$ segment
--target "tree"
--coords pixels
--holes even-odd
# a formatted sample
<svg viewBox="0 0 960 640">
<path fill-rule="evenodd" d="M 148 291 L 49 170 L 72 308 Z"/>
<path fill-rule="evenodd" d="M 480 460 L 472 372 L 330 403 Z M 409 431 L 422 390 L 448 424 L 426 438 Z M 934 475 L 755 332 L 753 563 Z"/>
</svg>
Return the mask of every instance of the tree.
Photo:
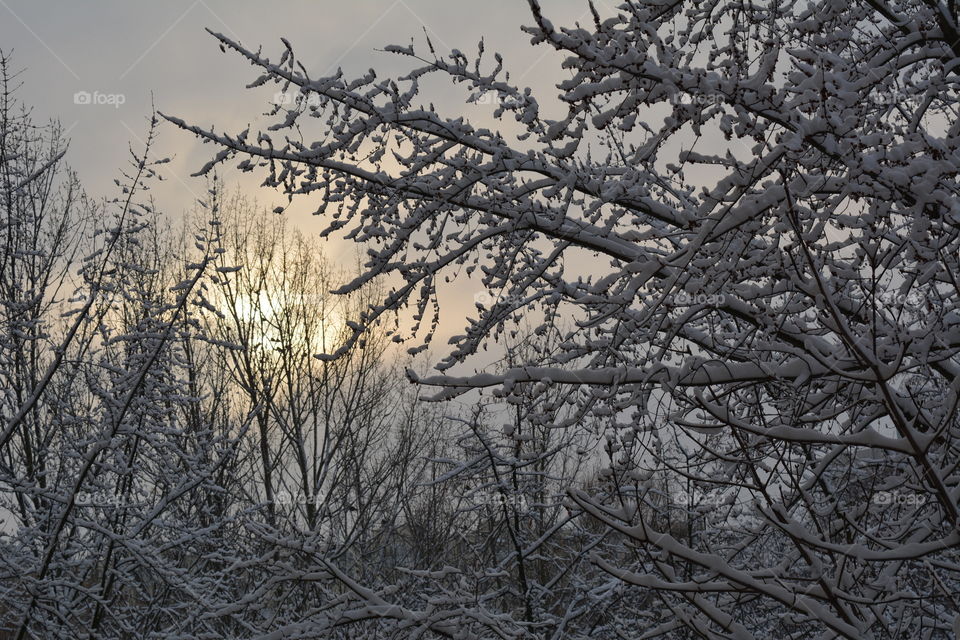
<svg viewBox="0 0 960 640">
<path fill-rule="evenodd" d="M 438 388 L 440 400 L 484 388 L 511 402 L 529 385 L 569 390 L 577 409 L 560 427 L 593 417 L 608 424 L 611 494 L 571 490 L 569 507 L 615 531 L 633 553 L 595 557 L 596 563 L 625 584 L 653 590 L 668 616 L 645 637 L 945 637 L 957 616 L 960 471 L 956 467 L 960 329 L 957 76 L 960 44 L 956 3 L 933 0 L 776 3 L 626 1 L 604 15 L 590 3 L 588 25 L 554 27 L 537 0 L 529 0 L 531 44 L 558 50 L 571 76 L 557 86 L 563 117 L 548 119 L 531 90 L 513 85 L 499 54 L 491 63 L 481 41 L 474 62 L 458 50 L 442 56 L 403 45 L 387 48 L 420 64 L 402 79 L 311 77 L 287 43 L 277 61 L 217 33 L 218 42 L 259 68 L 255 88 L 272 82 L 302 99 L 273 109 L 277 120 L 266 132 L 223 134 L 169 116 L 168 120 L 221 148 L 202 173 L 238 156 L 241 170 L 264 172 L 266 185 L 319 201 L 328 234 L 343 233 L 368 251 L 363 271 L 342 293 L 382 280 L 390 290 L 357 319 L 343 353 L 393 312 L 412 309 L 411 323 L 392 328 L 391 338 L 425 348 L 436 329 L 438 285 L 476 272 L 495 301 L 480 305 L 434 375 L 413 379 Z M 557 349 L 492 373 L 467 375 L 471 357 L 522 317 L 571 322 Z M 435 74 L 469 90 L 473 102 L 492 95 L 498 131 L 419 105 L 421 80 Z M 687 498 L 688 523 L 676 530 L 651 517 L 667 507 L 651 493 L 661 484 L 654 473 L 718 503 L 706 520 Z M 457 624 L 420 612 L 421 625 L 448 634 Z M 377 610 L 404 617 L 382 597 L 357 587 Z M 303 141 L 313 122 L 322 128 L 315 143 Z M 530 413 L 549 414 L 546 396 Z M 550 638 L 550 627 L 528 631 Z"/>
<path fill-rule="evenodd" d="M 49 434 L 46 430 L 50 408 L 28 403 L 49 365 L 49 347 L 54 329 L 49 322 L 52 308 L 71 292 L 70 271 L 75 265 L 80 238 L 92 215 L 75 176 L 65 166 L 63 159 L 66 149 L 58 124 L 36 125 L 27 109 L 16 100 L 20 75 L 12 71 L 10 57 L 0 51 L 0 233 L 3 239 L 2 262 L 0 266 L 0 364 L 0 411 L 5 418 L 18 412 L 22 413 L 18 432 L 3 432 L 3 441 L 15 440 L 4 452 L 3 463 L 9 471 L 16 470 L 44 486 L 46 461 L 41 449 Z"/>
<path fill-rule="evenodd" d="M 164 160 L 150 160 L 158 119 L 151 117 L 146 149 L 133 155 L 114 200 L 89 200 L 66 165 L 66 143 L 57 124 L 36 125 L 15 96 L 17 79 L 0 53 L 0 520 L 0 638 L 245 637 L 308 625 L 345 638 L 339 619 L 356 611 L 356 600 L 337 576 L 342 570 L 365 581 L 401 579 L 393 554 L 417 549 L 417 530 L 401 549 L 394 542 L 422 501 L 427 445 L 441 443 L 438 418 L 405 383 L 401 367 L 384 335 L 371 333 L 338 361 L 318 361 L 314 352 L 341 346 L 350 332 L 345 321 L 376 292 L 370 287 L 344 300 L 328 293 L 342 277 L 313 242 L 281 225 L 262 225 L 256 205 L 214 183 L 196 211 L 174 224 L 148 195 Z M 381 624 L 357 618 L 350 632 L 375 633 Z"/>
<path fill-rule="evenodd" d="M 350 333 L 345 323 L 374 293 L 365 289 L 345 299 L 328 293 L 345 277 L 324 255 L 321 244 L 288 227 L 283 217 L 266 226 L 262 218 L 270 214 L 237 191 L 226 191 L 217 180 L 211 190 L 219 213 L 216 251 L 233 265 L 220 268 L 207 290 L 211 306 L 203 316 L 202 360 L 213 370 L 204 383 L 225 380 L 222 388 L 207 387 L 205 396 L 217 399 L 221 407 L 208 418 L 251 425 L 238 442 L 239 453 L 226 489 L 227 501 L 209 512 L 214 525 L 226 526 L 234 513 L 248 533 L 227 541 L 221 553 L 244 561 L 219 568 L 238 583 L 218 592 L 203 604 L 208 616 L 217 618 L 225 632 L 234 633 L 311 625 L 317 628 L 342 608 L 343 588 L 328 567 L 334 566 L 366 579 L 393 573 L 387 537 L 400 526 L 405 506 L 419 490 L 415 485 L 425 461 L 420 451 L 428 442 L 437 440 L 437 424 L 406 387 L 392 347 L 382 334 L 373 333 L 335 362 L 316 359 L 315 352 L 338 348 Z"/>
<path fill-rule="evenodd" d="M 160 216 L 142 196 L 161 161 L 147 160 L 158 120 L 152 117 L 147 147 L 141 155 L 132 152 L 131 170 L 117 181 L 121 196 L 105 204 L 88 200 L 65 162 L 66 144 L 58 124 L 37 125 L 16 98 L 17 80 L 8 58 L 0 53 L 0 291 L 0 503 L 3 513 L 0 565 L 0 630 L 6 638 L 57 638 L 132 635 L 143 616 L 132 612 L 150 607 L 153 628 L 169 629 L 201 589 L 213 539 L 231 523 L 224 517 L 215 528 L 203 520 L 203 501 L 189 498 L 222 490 L 213 480 L 234 454 L 231 436 L 186 419 L 201 399 L 191 396 L 186 374 L 192 367 L 179 345 L 195 333 L 190 310 L 204 303 L 196 290 L 219 260 L 200 243 L 194 260 L 173 263 L 156 228 Z"/>
</svg>

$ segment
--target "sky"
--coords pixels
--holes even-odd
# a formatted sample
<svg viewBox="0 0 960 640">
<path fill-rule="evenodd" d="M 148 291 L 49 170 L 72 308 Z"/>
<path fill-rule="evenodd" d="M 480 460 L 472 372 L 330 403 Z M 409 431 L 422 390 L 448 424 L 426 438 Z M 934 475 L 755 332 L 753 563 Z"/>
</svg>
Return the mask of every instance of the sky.
<svg viewBox="0 0 960 640">
<path fill-rule="evenodd" d="M 196 124 L 234 132 L 268 121 L 263 115 L 274 89 L 248 90 L 244 88 L 257 74 L 235 54 L 222 55 L 208 28 L 277 58 L 284 36 L 313 76 L 326 75 L 341 66 L 349 78 L 376 67 L 379 77 L 400 75 L 412 61 L 378 50 L 389 44 L 423 43 L 425 31 L 440 52 L 456 48 L 471 54 L 482 36 L 488 49 L 502 53 L 518 82 L 556 94 L 552 86 L 561 76 L 554 54 L 544 46 L 533 48 L 519 26 L 532 23 L 526 3 L 521 0 L 452 1 L 448 0 L 388 0 L 255 2 L 251 0 L 176 0 L 150 3 L 125 0 L 0 0 L 0 48 L 13 54 L 13 68 L 23 71 L 20 98 L 34 109 L 35 120 L 59 119 L 70 140 L 68 160 L 91 195 L 109 196 L 118 172 L 129 160 L 128 144 L 142 150 L 152 106 Z M 206 191 L 204 180 L 191 177 L 213 154 L 213 148 L 168 125 L 163 126 L 153 156 L 173 158 L 163 171 L 166 182 L 153 188 L 160 205 L 167 212 L 182 212 Z M 569 23 L 589 15 L 584 0 L 552 1 L 549 14 L 557 23 Z M 430 97 L 444 114 L 456 116 L 463 112 L 466 88 L 449 87 Z M 252 177 L 227 173 L 224 180 L 238 182 L 269 206 L 284 202 L 278 193 L 258 189 Z M 295 225 L 311 228 L 311 220 L 292 220 Z"/>
<path fill-rule="evenodd" d="M 472 56 L 483 37 L 487 53 L 500 52 L 516 84 L 531 86 L 543 106 L 545 96 L 557 95 L 555 84 L 568 74 L 560 68 L 558 55 L 546 46 L 532 47 L 520 27 L 533 22 L 524 0 L 357 0 L 347 2 L 292 0 L 271 3 L 249 0 L 168 0 L 164 2 L 131 2 L 127 0 L 0 0 L 0 49 L 12 56 L 14 70 L 21 70 L 19 98 L 33 109 L 35 121 L 60 120 L 70 142 L 67 159 L 90 196 L 117 196 L 114 180 L 130 163 L 129 149 L 142 150 L 153 108 L 191 123 L 233 133 L 268 125 L 273 119 L 264 116 L 276 88 L 245 89 L 259 74 L 236 54 L 223 54 L 207 29 L 225 34 L 253 50 L 262 45 L 267 56 L 278 58 L 285 37 L 312 76 L 327 75 L 341 67 L 347 77 L 358 77 L 374 67 L 380 77 L 401 75 L 415 61 L 381 51 L 387 44 L 424 44 L 425 32 L 440 54 L 457 48 Z M 217 150 L 164 122 L 150 157 L 172 159 L 160 169 L 165 180 L 151 186 L 159 210 L 178 217 L 206 194 L 206 180 L 192 176 Z M 478 126 L 495 126 L 489 106 L 466 105 L 467 87 L 442 85 L 423 97 L 433 102 L 443 116 L 469 115 Z M 287 201 L 279 192 L 258 187 L 263 174 L 242 174 L 229 164 L 220 173 L 227 185 L 235 184 L 269 210 Z M 463 315 L 475 315 L 473 295 L 458 295 L 441 302 L 441 338 L 463 331 Z M 591 19 L 586 0 L 551 0 L 546 6 L 546 14 L 556 25 Z M 334 263 L 355 264 L 356 245 L 332 239 L 324 250 Z M 315 234 L 322 226 L 305 205 L 287 212 L 293 227 Z"/>
</svg>

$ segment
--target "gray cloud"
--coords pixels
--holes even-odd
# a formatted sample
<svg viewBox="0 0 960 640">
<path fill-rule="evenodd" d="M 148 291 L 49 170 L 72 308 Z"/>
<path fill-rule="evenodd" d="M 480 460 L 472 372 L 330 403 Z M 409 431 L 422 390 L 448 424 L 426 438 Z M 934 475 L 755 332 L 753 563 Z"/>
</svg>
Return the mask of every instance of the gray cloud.
<svg viewBox="0 0 960 640">
<path fill-rule="evenodd" d="M 91 196 L 113 196 L 113 181 L 129 161 L 128 145 L 141 150 L 153 99 L 158 109 L 201 125 L 215 124 L 218 130 L 237 131 L 269 122 L 262 116 L 276 87 L 249 91 L 244 88 L 257 74 L 236 55 L 223 55 L 205 28 L 224 33 L 251 48 L 262 45 L 267 53 L 277 56 L 284 36 L 313 76 L 325 75 L 341 66 L 349 77 L 361 75 L 373 66 L 381 77 L 399 75 L 410 68 L 412 60 L 377 51 L 388 44 L 408 44 L 412 38 L 424 50 L 424 29 L 440 53 L 456 48 L 470 54 L 483 36 L 487 50 L 502 53 L 515 81 L 549 96 L 556 93 L 552 85 L 562 77 L 555 53 L 546 46 L 532 47 L 520 27 L 531 22 L 526 3 L 515 0 L 489 0 L 477 3 L 442 0 L 369 0 L 347 3 L 297 1 L 267 3 L 248 0 L 182 0 L 154 2 L 50 0 L 0 0 L 0 48 L 14 52 L 14 66 L 25 70 L 20 98 L 33 108 L 37 120 L 58 119 L 68 131 L 71 144 L 68 159 Z M 161 171 L 166 180 L 151 187 L 160 209 L 174 216 L 191 207 L 207 187 L 203 179 L 190 177 L 216 150 L 167 125 L 162 127 L 153 156 L 174 158 Z M 467 114 L 482 121 L 492 110 L 464 105 L 468 89 L 437 83 L 424 98 L 452 117 Z M 221 177 L 257 197 L 266 208 L 287 202 L 280 194 L 257 188 L 262 176 L 242 174 L 227 166 Z M 466 295 L 446 295 L 443 334 L 462 327 L 463 314 L 475 314 L 473 290 Z M 589 17 L 585 1 L 552 2 L 549 11 L 555 23 L 567 24 Z M 309 232 L 320 226 L 304 206 L 290 210 L 291 223 Z M 335 262 L 352 264 L 355 245 L 331 242 L 328 252 Z"/>
<path fill-rule="evenodd" d="M 33 107 L 37 119 L 59 118 L 72 140 L 68 158 L 91 194 L 107 195 L 118 170 L 128 161 L 127 143 L 139 148 L 153 99 L 158 108 L 202 124 L 216 123 L 218 129 L 237 130 L 256 120 L 267 107 L 268 94 L 243 89 L 254 76 L 250 67 L 234 56 L 223 56 L 204 28 L 220 31 L 253 48 L 262 44 L 267 52 L 279 51 L 281 36 L 292 42 L 299 58 L 313 74 L 322 75 L 342 66 L 348 75 L 358 75 L 375 66 L 382 75 L 401 73 L 411 62 L 376 50 L 389 43 L 423 42 L 424 28 L 440 51 L 456 48 L 472 52 L 482 36 L 489 48 L 503 53 L 516 77 L 547 91 L 557 72 L 545 47 L 531 48 L 519 26 L 530 22 L 525 3 L 509 0 L 474 3 L 437 0 L 377 0 L 349 3 L 307 2 L 262 3 L 249 0 L 181 0 L 159 3 L 133 3 L 122 0 L 34 2 L 30 0 L 0 0 L 0 48 L 14 51 L 14 66 L 25 70 L 20 98 Z M 203 193 L 203 181 L 189 177 L 213 151 L 167 126 L 156 149 L 157 156 L 176 156 L 166 170 L 167 182 L 154 190 L 165 210 L 175 213 L 191 206 L 196 194 Z M 465 90 L 442 87 L 430 98 L 453 115 L 461 113 Z M 576 0 L 552 8 L 558 21 L 572 21 L 582 16 L 587 6 Z M 75 104 L 77 92 L 89 94 L 87 104 Z M 269 201 L 271 194 L 260 191 L 257 196 Z"/>
</svg>

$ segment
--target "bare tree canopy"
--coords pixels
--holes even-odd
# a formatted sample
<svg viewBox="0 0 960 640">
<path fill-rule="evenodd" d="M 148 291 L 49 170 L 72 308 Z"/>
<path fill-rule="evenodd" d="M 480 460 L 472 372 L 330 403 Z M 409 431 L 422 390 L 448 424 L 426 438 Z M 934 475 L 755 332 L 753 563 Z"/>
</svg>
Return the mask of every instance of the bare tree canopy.
<svg viewBox="0 0 960 640">
<path fill-rule="evenodd" d="M 389 334 L 418 352 L 427 346 L 438 323 L 438 290 L 446 280 L 478 278 L 493 295 L 468 319 L 434 376 L 410 376 L 447 399 L 481 387 L 522 408 L 525 423 L 560 429 L 589 422 L 605 429 L 607 465 L 597 486 L 569 492 L 569 513 L 598 521 L 621 544 L 596 549 L 592 561 L 622 584 L 656 596 L 663 614 L 628 637 L 819 638 L 947 637 L 958 613 L 958 402 L 960 363 L 957 66 L 960 56 L 957 3 L 933 0 L 846 2 L 625 2 L 581 25 L 554 26 L 547 7 L 530 0 L 530 44 L 560 51 L 568 74 L 555 96 L 538 96 L 509 80 L 509 62 L 487 52 L 438 54 L 432 43 L 387 48 L 412 62 L 404 78 L 310 76 L 287 43 L 277 59 L 215 33 L 220 44 L 253 64 L 261 74 L 250 86 L 272 85 L 298 98 L 273 110 L 276 122 L 263 131 L 229 134 L 167 118 L 221 148 L 202 173 L 236 157 L 241 169 L 265 174 L 264 184 L 317 203 L 328 233 L 350 238 L 367 250 L 363 271 L 342 293 L 381 281 L 388 293 L 359 316 L 342 353 L 398 310 L 411 309 L 413 325 L 395 324 Z M 481 598 L 466 615 L 500 637 L 590 637 L 589 628 L 567 629 L 572 611 L 546 607 L 548 585 L 528 586 L 525 612 L 493 613 Z M 536 318 L 535 334 L 558 333 L 552 349 L 536 349 L 496 372 L 467 375 L 473 354 L 509 334 L 519 318 Z M 437 111 L 421 90 L 435 76 L 492 108 L 497 130 Z M 353 591 L 375 615 L 413 620 L 441 634 L 456 635 L 445 611 L 392 609 L 382 595 L 353 584 Z M 575 409 L 557 422 L 556 401 Z"/>
<path fill-rule="evenodd" d="M 286 38 L 271 51 L 211 31 L 213 44 L 255 73 L 248 88 L 270 105 L 241 133 L 198 122 L 195 113 L 154 114 L 108 199 L 92 198 L 69 165 L 68 128 L 35 119 L 19 88 L 33 80 L 0 51 L 0 640 L 367 639 L 950 640 L 960 636 L 960 11 L 955 0 L 808 1 L 655 0 L 585 1 L 579 24 L 553 24 L 559 6 L 528 0 L 515 30 L 531 59 L 494 54 L 483 41 L 468 52 L 442 49 L 435 31 L 380 52 L 400 75 L 318 76 Z M 171 213 L 151 188 L 177 165 L 155 156 L 161 135 L 186 145 L 198 138 L 214 149 L 191 185 L 207 190 L 188 211 Z M 264 207 L 243 185 L 225 183 L 236 165 L 290 205 Z M 119 109 L 124 93 L 75 92 L 76 107 Z M 523 86 L 530 60 L 555 68 L 553 90 Z M 323 238 L 294 228 L 293 211 L 315 210 Z"/>
</svg>

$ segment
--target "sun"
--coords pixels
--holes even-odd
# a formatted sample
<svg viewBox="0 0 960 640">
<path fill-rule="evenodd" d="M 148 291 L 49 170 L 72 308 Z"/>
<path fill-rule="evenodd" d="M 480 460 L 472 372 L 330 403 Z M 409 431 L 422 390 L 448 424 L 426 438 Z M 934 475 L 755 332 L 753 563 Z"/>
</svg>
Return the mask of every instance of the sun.
<svg viewBox="0 0 960 640">
<path fill-rule="evenodd" d="M 265 352 L 308 351 L 312 354 L 328 353 L 337 348 L 342 342 L 346 326 L 342 300 L 336 295 L 295 292 L 274 288 L 257 292 L 222 295 L 219 307 L 226 320 L 249 346 Z"/>
</svg>

